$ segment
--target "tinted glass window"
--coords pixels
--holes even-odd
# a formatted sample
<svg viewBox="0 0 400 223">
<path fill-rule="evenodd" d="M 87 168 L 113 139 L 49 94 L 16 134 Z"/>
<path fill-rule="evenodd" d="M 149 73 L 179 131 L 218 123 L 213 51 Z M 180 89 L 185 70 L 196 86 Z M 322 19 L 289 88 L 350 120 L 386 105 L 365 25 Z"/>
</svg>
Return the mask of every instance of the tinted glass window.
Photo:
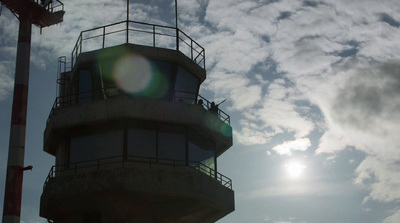
<svg viewBox="0 0 400 223">
<path fill-rule="evenodd" d="M 105 98 L 111 97 L 119 94 L 119 90 L 115 83 L 113 79 L 113 69 L 115 61 L 113 60 L 109 60 L 107 61 L 102 61 L 99 65 L 99 72 L 100 76 L 102 93 Z"/>
<path fill-rule="evenodd" d="M 91 101 L 92 99 L 92 83 L 91 72 L 87 70 L 80 70 L 79 73 L 79 85 L 78 89 L 79 89 L 78 101 L 79 103 Z"/>
<path fill-rule="evenodd" d="M 112 131 L 114 132 L 99 133 L 91 135 L 83 136 L 77 136 L 71 138 L 70 147 L 70 163 L 80 162 L 84 161 L 100 159 L 116 156 L 122 156 L 123 152 L 123 131 Z M 85 163 L 89 165 L 91 163 Z"/>
<path fill-rule="evenodd" d="M 173 67 L 171 62 L 160 61 L 156 60 L 149 60 L 151 61 L 152 69 L 152 80 L 150 84 L 146 90 L 142 93 L 146 97 L 168 100 L 172 99 L 171 98 L 171 92 L 172 88 L 171 85 L 172 73 Z"/>
<path fill-rule="evenodd" d="M 174 100 L 177 101 L 182 101 L 188 103 L 194 103 L 196 96 L 198 88 L 199 82 L 199 80 L 185 69 L 179 66 L 176 78 Z"/>
<path fill-rule="evenodd" d="M 193 165 L 197 165 L 196 162 L 199 162 L 209 168 L 213 170 L 215 170 L 215 150 L 214 150 L 211 148 L 203 148 L 199 145 L 195 143 L 191 142 L 189 142 L 189 161 L 194 162 Z"/>
<path fill-rule="evenodd" d="M 182 161 L 176 163 L 182 164 L 186 163 L 184 162 L 186 155 L 185 151 L 186 145 L 185 136 L 183 133 L 183 128 L 172 126 L 162 125 L 164 126 L 160 126 L 158 136 L 158 157 L 160 162 L 163 160 L 169 160 Z"/>
<path fill-rule="evenodd" d="M 136 129 L 132 128 L 128 130 L 128 140 L 127 145 L 128 149 L 127 154 L 128 152 L 129 159 L 139 159 L 143 157 L 148 158 L 156 158 L 156 133 L 154 130 Z"/>
</svg>

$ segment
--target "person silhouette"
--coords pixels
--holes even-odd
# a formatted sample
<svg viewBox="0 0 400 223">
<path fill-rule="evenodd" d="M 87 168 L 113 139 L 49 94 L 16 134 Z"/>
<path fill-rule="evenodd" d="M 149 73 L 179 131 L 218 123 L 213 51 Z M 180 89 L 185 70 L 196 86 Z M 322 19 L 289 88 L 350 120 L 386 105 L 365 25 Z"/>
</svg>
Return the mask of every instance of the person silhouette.
<svg viewBox="0 0 400 223">
<path fill-rule="evenodd" d="M 199 99 L 197 103 L 197 105 L 202 106 L 200 107 L 204 108 L 203 104 L 203 100 L 201 99 Z"/>
<path fill-rule="evenodd" d="M 212 114 L 218 115 L 218 106 L 214 103 L 216 102 L 212 102 L 209 110 Z"/>
</svg>

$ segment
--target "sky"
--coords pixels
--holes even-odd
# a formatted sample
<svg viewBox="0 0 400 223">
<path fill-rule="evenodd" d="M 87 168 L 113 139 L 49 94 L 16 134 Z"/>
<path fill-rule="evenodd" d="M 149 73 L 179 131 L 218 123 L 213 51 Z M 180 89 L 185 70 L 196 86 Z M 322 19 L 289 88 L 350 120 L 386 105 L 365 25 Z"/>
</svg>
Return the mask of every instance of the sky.
<svg viewBox="0 0 400 223">
<path fill-rule="evenodd" d="M 234 130 L 234 146 L 218 158 L 218 171 L 233 180 L 236 211 L 217 222 L 224 223 L 262 222 L 268 223 L 400 223 L 400 78 L 400 1 L 390 0 L 252 0 L 178 0 L 178 27 L 206 49 L 207 80 L 201 85 L 201 95 L 213 101 L 227 100 L 219 107 L 231 116 L 231 124 Z M 43 133 L 48 115 L 56 96 L 57 57 L 65 55 L 69 58 L 80 31 L 107 24 L 125 20 L 125 2 L 98 0 L 64 0 L 66 13 L 62 24 L 43 29 L 33 28 L 25 164 L 33 166 L 33 170 L 25 172 L 21 218 L 24 223 L 46 222 L 37 215 L 44 181 L 55 159 L 43 151 Z M 6 164 L 7 159 L 18 26 L 18 20 L 4 6 L 0 18 L 0 200 L 3 201 Z M 157 0 L 146 1 L 132 0 L 130 4 L 131 20 L 175 26 L 173 2 Z"/>
</svg>

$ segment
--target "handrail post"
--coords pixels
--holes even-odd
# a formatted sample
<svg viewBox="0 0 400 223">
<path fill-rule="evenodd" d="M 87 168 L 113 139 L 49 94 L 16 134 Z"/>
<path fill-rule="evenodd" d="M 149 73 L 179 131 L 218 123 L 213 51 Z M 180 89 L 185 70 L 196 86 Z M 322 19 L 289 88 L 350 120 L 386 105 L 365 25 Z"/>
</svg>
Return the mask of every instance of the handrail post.
<svg viewBox="0 0 400 223">
<path fill-rule="evenodd" d="M 103 26 L 103 37 L 102 48 L 106 47 L 105 46 L 105 26 Z"/>
<path fill-rule="evenodd" d="M 129 20 L 127 20 L 126 23 L 126 43 L 129 43 Z M 129 6 L 128 7 L 129 9 Z"/>
<path fill-rule="evenodd" d="M 80 52 L 78 53 L 82 53 L 82 49 L 83 39 L 82 31 L 81 33 L 80 36 Z"/>
<path fill-rule="evenodd" d="M 193 41 L 191 38 L 191 60 L 193 60 Z M 195 62 L 196 62 L 196 61 L 195 60 Z"/>
<path fill-rule="evenodd" d="M 156 40 L 155 33 L 156 35 L 155 30 L 155 25 L 153 25 L 153 47 L 157 46 L 156 45 Z"/>
<path fill-rule="evenodd" d="M 203 54 L 203 69 L 206 69 L 205 64 L 206 66 L 205 61 L 206 59 L 205 54 L 205 50 L 204 49 L 202 50 Z"/>
<path fill-rule="evenodd" d="M 176 28 L 176 50 L 179 51 L 179 30 L 180 29 Z"/>
</svg>

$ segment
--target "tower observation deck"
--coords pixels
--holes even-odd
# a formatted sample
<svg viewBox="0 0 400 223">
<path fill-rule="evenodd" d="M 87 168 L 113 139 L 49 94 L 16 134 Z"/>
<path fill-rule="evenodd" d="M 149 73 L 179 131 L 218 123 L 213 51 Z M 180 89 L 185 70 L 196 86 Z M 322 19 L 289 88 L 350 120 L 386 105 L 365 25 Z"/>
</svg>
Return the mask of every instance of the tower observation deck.
<svg viewBox="0 0 400 223">
<path fill-rule="evenodd" d="M 217 158 L 232 146 L 232 130 L 228 115 L 199 94 L 200 85 L 206 80 L 205 49 L 178 28 L 132 21 L 127 20 L 81 32 L 71 55 L 71 63 L 64 57 L 59 57 L 58 94 L 49 116 L 44 134 L 44 151 L 56 157 L 56 162 L 50 171 L 44 185 L 40 208 L 40 215 L 52 222 L 63 223 L 110 222 L 214 222 L 235 210 L 232 180 L 217 171 Z"/>
</svg>

